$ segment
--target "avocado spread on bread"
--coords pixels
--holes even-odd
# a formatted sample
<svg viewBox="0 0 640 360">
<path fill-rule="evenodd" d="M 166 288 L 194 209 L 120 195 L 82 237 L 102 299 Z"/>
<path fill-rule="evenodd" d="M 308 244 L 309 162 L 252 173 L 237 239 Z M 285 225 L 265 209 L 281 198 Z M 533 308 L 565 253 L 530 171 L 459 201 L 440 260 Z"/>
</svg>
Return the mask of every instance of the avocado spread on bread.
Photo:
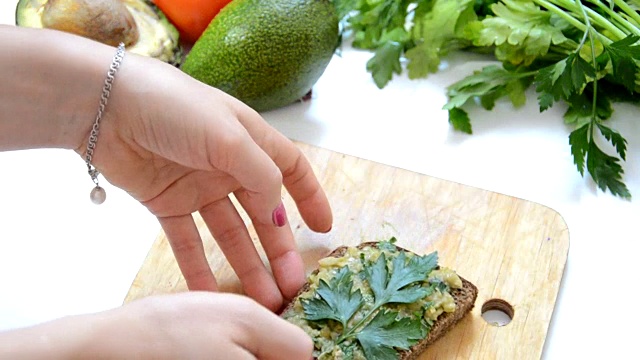
<svg viewBox="0 0 640 360">
<path fill-rule="evenodd" d="M 399 359 L 401 351 L 409 351 L 411 347 L 427 337 L 431 328 L 442 313 L 452 313 L 456 311 L 456 303 L 450 292 L 463 286 L 462 280 L 453 270 L 438 266 L 437 252 L 422 256 L 395 246 L 395 238 L 388 241 L 363 244 L 357 247 L 343 247 L 340 251 L 320 260 L 318 269 L 310 275 L 307 284 L 282 314 L 283 318 L 305 330 L 314 340 L 314 357 L 319 360 L 338 359 L 346 360 L 371 359 Z"/>
</svg>

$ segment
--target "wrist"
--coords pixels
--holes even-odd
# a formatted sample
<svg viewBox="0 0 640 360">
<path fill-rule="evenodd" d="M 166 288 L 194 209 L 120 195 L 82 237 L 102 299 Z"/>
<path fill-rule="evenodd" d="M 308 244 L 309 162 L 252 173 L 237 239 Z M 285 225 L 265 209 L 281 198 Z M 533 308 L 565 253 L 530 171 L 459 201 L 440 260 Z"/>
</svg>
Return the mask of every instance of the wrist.
<svg viewBox="0 0 640 360">
<path fill-rule="evenodd" d="M 84 349 L 91 343 L 92 331 L 92 325 L 87 321 L 89 316 L 70 316 L 30 327 L 13 330 L 0 333 L 0 358 L 17 360 L 46 358 L 51 360 L 80 359 Z"/>
<path fill-rule="evenodd" d="M 122 312 L 118 309 L 92 314 L 71 316 L 58 319 L 34 326 L 0 333 L 0 359 L 26 360 L 31 359 L 65 360 L 76 359 L 114 359 L 137 358 L 141 355 L 151 355 L 148 344 L 144 340 L 129 336 L 124 336 L 120 334 L 144 334 L 144 329 L 135 332 L 135 327 L 142 326 L 137 318 Z"/>
<path fill-rule="evenodd" d="M 0 39 L 7 50 L 0 53 L 0 63 L 5 64 L 0 70 L 6 83 L 11 85 L 0 88 L 0 150 L 6 150 L 51 147 L 57 148 L 78 149 L 88 136 L 96 116 L 104 83 L 115 49 L 87 39 L 57 31 L 0 26 Z"/>
</svg>

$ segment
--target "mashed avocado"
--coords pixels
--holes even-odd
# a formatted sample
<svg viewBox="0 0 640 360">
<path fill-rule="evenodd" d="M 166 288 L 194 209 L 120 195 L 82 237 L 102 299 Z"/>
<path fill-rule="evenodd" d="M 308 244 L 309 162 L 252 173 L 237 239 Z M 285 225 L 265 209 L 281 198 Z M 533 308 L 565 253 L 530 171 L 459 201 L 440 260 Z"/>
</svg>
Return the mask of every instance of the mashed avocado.
<svg viewBox="0 0 640 360">
<path fill-rule="evenodd" d="M 321 281 L 327 284 L 346 266 L 351 274 L 352 293 L 359 291 L 362 295 L 362 305 L 348 321 L 347 328 L 358 328 L 366 314 L 370 313 L 375 301 L 375 296 L 364 273 L 366 269 L 374 264 L 383 254 L 388 269 L 393 269 L 392 263 L 401 251 L 388 241 L 361 248 L 349 247 L 341 257 L 328 257 L 320 260 L 318 271 L 310 275 L 308 280 L 309 288 L 297 297 L 293 304 L 283 315 L 285 319 L 305 330 L 314 339 L 315 347 L 314 356 L 321 360 L 336 359 L 340 360 L 355 359 L 366 359 L 363 349 L 357 344 L 358 340 L 354 337 L 345 339 L 343 323 L 333 320 L 309 320 L 304 307 L 305 300 L 316 298 Z M 428 273 L 423 274 L 423 280 L 408 285 L 429 288 L 428 295 L 412 303 L 399 303 L 389 302 L 373 312 L 390 310 L 397 314 L 397 320 L 404 318 L 421 321 L 425 337 L 430 327 L 442 313 L 455 312 L 456 304 L 448 289 L 462 287 L 462 281 L 455 272 L 447 268 L 436 267 Z M 405 251 L 407 262 L 415 255 Z"/>
</svg>

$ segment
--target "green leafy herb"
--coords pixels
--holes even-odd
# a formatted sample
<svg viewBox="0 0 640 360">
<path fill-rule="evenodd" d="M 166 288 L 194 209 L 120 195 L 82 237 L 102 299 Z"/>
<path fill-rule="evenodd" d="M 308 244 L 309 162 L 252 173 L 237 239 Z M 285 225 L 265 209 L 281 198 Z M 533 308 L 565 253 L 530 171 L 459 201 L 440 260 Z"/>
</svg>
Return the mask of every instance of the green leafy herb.
<svg viewBox="0 0 640 360">
<path fill-rule="evenodd" d="M 448 53 L 452 49 L 457 49 L 461 44 L 456 40 L 468 22 L 474 21 L 478 18 L 473 10 L 473 0 L 463 1 L 436 1 L 422 3 L 432 5 L 428 11 L 422 11 L 419 4 L 415 14 L 414 23 L 410 36 L 414 46 L 408 48 L 406 52 L 408 74 L 411 79 L 424 77 L 437 71 L 440 64 L 440 58 Z"/>
<path fill-rule="evenodd" d="M 406 286 L 413 283 L 424 280 L 426 275 L 437 266 L 437 257 L 435 254 L 423 257 L 419 256 L 413 256 L 407 262 L 405 252 L 401 252 L 392 260 L 391 269 L 387 269 L 387 262 L 386 257 L 383 252 L 374 264 L 365 268 L 365 276 L 372 291 L 375 299 L 374 304 L 374 309 L 388 303 L 412 303 L 424 297 L 429 294 L 429 289 L 421 286 Z"/>
<path fill-rule="evenodd" d="M 376 313 L 375 317 L 355 336 L 363 349 L 366 359 L 397 360 L 397 352 L 394 348 L 404 349 L 408 349 L 418 340 L 422 339 L 425 335 L 424 331 L 419 320 L 412 320 L 408 318 L 397 319 L 397 313 L 383 310 Z"/>
<path fill-rule="evenodd" d="M 552 14 L 539 8 L 531 1 L 504 0 L 500 3 L 496 3 L 491 8 L 493 15 L 474 25 L 473 31 L 466 32 L 468 36 L 476 46 L 496 46 L 495 53 L 498 60 L 507 61 L 513 64 L 520 64 L 529 65 L 540 56 L 544 56 L 549 53 L 551 45 L 557 45 L 569 41 L 558 27 L 551 24 Z"/>
<path fill-rule="evenodd" d="M 353 47 L 372 50 L 374 54 L 367 66 L 378 87 L 382 88 L 403 71 L 402 63 L 405 59 L 409 78 L 423 78 L 437 71 L 442 57 L 454 50 L 492 53 L 501 64 L 487 66 L 447 87 L 448 102 L 442 107 L 448 111 L 450 124 L 456 130 L 472 134 L 471 120 L 464 108 L 478 104 L 487 110 L 492 110 L 497 102 L 506 97 L 516 108 L 526 103 L 526 89 L 535 85 L 540 112 L 547 110 L 557 103 L 567 104 L 564 122 L 575 127 L 568 137 L 575 165 L 582 176 L 586 170 L 599 188 L 630 200 L 631 195 L 623 181 L 622 161 L 626 161 L 626 141 L 622 135 L 603 123 L 613 115 L 612 103 L 619 101 L 640 102 L 640 17 L 638 1 L 608 0 L 474 0 L 333 0 L 344 15 L 343 31 L 353 33 Z M 607 154 L 595 144 L 599 137 L 615 147 L 616 155 Z"/>
<path fill-rule="evenodd" d="M 424 256 L 407 256 L 405 251 L 401 251 L 388 260 L 384 252 L 373 262 L 363 260 L 363 279 L 368 285 L 372 299 L 368 306 L 362 293 L 358 290 L 353 291 L 353 276 L 348 267 L 344 266 L 327 282 L 321 281 L 314 297 L 301 300 L 306 319 L 312 321 L 323 321 L 334 320 L 342 324 L 342 332 L 335 343 L 340 346 L 348 340 L 356 340 L 367 358 L 384 360 L 397 358 L 398 349 L 408 349 L 418 341 L 426 336 L 427 329 L 422 324 L 421 317 L 406 317 L 387 307 L 390 304 L 413 303 L 433 293 L 435 286 L 423 286 L 430 272 L 437 267 L 437 252 Z M 396 250 L 393 241 L 380 243 L 381 250 L 392 246 Z M 345 345 L 347 349 L 351 345 Z"/>
<path fill-rule="evenodd" d="M 443 108 L 449 111 L 450 116 L 454 110 L 454 121 L 458 121 L 458 118 L 462 116 L 468 118 L 466 112 L 460 108 L 470 100 L 478 98 L 481 104 L 485 109 L 490 110 L 494 107 L 496 100 L 506 95 L 510 98 L 514 106 L 520 106 L 524 104 L 525 94 L 525 90 L 533 80 L 534 72 L 521 72 L 517 70 L 509 71 L 497 65 L 491 65 L 482 69 L 452 85 L 448 89 L 449 101 Z M 471 133 L 471 125 L 469 121 L 468 128 L 466 132 Z"/>
<path fill-rule="evenodd" d="M 392 78 L 394 73 L 397 74 L 401 74 L 402 68 L 399 58 L 402 51 L 402 44 L 395 42 L 386 42 L 376 50 L 374 57 L 367 62 L 367 70 L 371 71 L 374 81 L 379 88 L 384 87 Z"/>
<path fill-rule="evenodd" d="M 397 248 L 395 244 L 398 240 L 394 237 L 391 237 L 389 240 L 385 241 L 380 241 L 377 243 L 377 247 L 379 250 L 396 251 L 397 251 Z"/>
<path fill-rule="evenodd" d="M 308 320 L 333 319 L 339 321 L 345 328 L 349 319 L 351 318 L 361 305 L 363 300 L 361 292 L 352 290 L 353 286 L 350 273 L 348 267 L 343 267 L 338 272 L 330 281 L 329 285 L 323 280 L 320 281 L 317 292 L 321 298 L 313 298 L 303 302 L 305 307 L 305 313 Z"/>
<path fill-rule="evenodd" d="M 441 57 L 453 50 L 463 48 L 470 45 L 470 41 L 461 36 L 466 24 L 478 19 L 474 7 L 476 0 L 435 0 L 431 1 L 401 0 L 379 0 L 375 1 L 333 0 L 341 14 L 346 14 L 343 19 L 343 34 L 350 31 L 353 36 L 352 44 L 355 48 L 374 50 L 374 55 L 367 64 L 367 70 L 371 72 L 377 86 L 382 89 L 394 76 L 402 73 L 401 59 L 405 56 L 408 61 L 407 67 L 410 78 L 420 78 L 437 71 Z M 407 30 L 406 23 L 410 17 L 412 22 L 411 30 Z"/>
<path fill-rule="evenodd" d="M 455 107 L 450 109 L 449 110 L 449 121 L 452 126 L 457 130 L 470 134 L 472 133 L 472 128 L 469 116 L 465 111 L 459 108 Z"/>
</svg>

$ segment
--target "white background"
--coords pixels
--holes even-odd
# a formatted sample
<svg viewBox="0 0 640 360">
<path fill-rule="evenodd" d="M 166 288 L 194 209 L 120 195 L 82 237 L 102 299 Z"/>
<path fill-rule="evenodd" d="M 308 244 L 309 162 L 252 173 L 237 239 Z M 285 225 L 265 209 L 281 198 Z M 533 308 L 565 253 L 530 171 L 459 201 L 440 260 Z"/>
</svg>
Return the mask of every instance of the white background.
<svg viewBox="0 0 640 360">
<path fill-rule="evenodd" d="M 341 57 L 335 57 L 315 87 L 312 101 L 263 114 L 268 121 L 290 138 L 348 154 L 529 200 L 551 207 L 562 215 L 570 230 L 570 250 L 562 285 L 545 347 L 544 357 L 550 359 L 637 356 L 640 314 L 637 310 L 640 243 L 638 228 L 640 221 L 640 124 L 637 117 L 639 107 L 618 104 L 609 125 L 623 134 L 629 142 L 625 181 L 636 199 L 630 202 L 599 191 L 588 177 L 582 179 L 573 164 L 568 143 L 569 128 L 562 123 L 562 105 L 540 115 L 533 92 L 524 108 L 514 110 L 508 103 L 501 103 L 491 112 L 474 109 L 470 111 L 474 128 L 473 136 L 454 132 L 447 122 L 447 113 L 440 109 L 445 102 L 445 87 L 488 62 L 459 55 L 450 57 L 439 73 L 422 80 L 409 80 L 404 76 L 396 78 L 383 90 L 377 90 L 364 66 L 372 54 L 345 48 Z M 100 311 L 120 305 L 160 228 L 155 218 L 123 192 L 106 183 L 108 201 L 100 207 L 91 204 L 87 196 L 92 186 L 83 161 L 74 152 L 59 150 L 31 150 L 0 153 L 0 329 L 9 329 L 33 324 L 71 314 Z M 15 1 L 3 0 L 0 4 L 0 23 L 13 24 Z"/>
</svg>

